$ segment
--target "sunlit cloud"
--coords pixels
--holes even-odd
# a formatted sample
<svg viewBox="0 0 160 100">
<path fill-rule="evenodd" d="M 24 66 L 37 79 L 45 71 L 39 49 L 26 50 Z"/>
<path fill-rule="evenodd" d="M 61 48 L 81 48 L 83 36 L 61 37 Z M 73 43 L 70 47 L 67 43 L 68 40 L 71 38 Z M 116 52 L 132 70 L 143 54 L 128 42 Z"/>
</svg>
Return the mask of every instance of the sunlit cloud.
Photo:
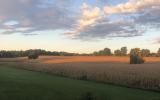
<svg viewBox="0 0 160 100">
<path fill-rule="evenodd" d="M 113 14 L 128 13 L 133 13 L 141 11 L 150 9 L 155 7 L 155 8 L 159 6 L 160 6 L 160 0 L 130 0 L 126 3 L 117 5 L 118 6 L 108 6 L 104 7 L 104 9 L 105 13 L 109 14 Z"/>
<path fill-rule="evenodd" d="M 64 30 L 64 34 L 68 37 L 73 39 L 87 39 L 87 40 L 95 38 L 118 37 L 133 37 L 142 35 L 149 29 L 160 28 L 160 0 L 130 0 L 125 3 L 121 3 L 117 5 L 110 6 L 105 3 L 106 5 L 91 4 L 86 1 L 83 3 L 76 4 L 77 0 L 13 0 L 1 0 L 0 7 L 0 30 L 4 30 L 0 34 L 14 34 L 19 33 L 27 35 L 31 35 L 36 32 L 41 31 L 46 31 L 50 30 L 54 31 L 59 30 Z M 107 0 L 100 0 L 102 3 Z"/>
<path fill-rule="evenodd" d="M 80 18 L 80 19 L 77 20 L 77 23 L 75 29 L 73 29 L 73 31 L 65 33 L 68 35 L 73 38 L 78 35 L 88 27 L 93 25 L 97 23 L 95 22 L 100 19 L 101 19 L 101 13 L 100 8 L 96 7 L 92 7 L 88 5 L 85 3 L 83 3 L 83 5 L 81 7 L 82 14 Z"/>
<path fill-rule="evenodd" d="M 27 28 L 29 29 L 21 32 L 28 32 L 28 33 L 36 31 L 54 30 L 63 29 L 67 29 L 71 27 L 72 26 L 71 22 L 74 23 L 74 17 L 69 15 L 72 13 L 68 13 L 71 11 L 67 8 L 69 8 L 70 0 L 67 0 L 67 2 L 64 0 L 54 0 L 50 1 L 36 0 L 13 0 L 15 1 L 7 0 L 1 0 L 0 7 L 0 29 L 3 29 L 7 31 L 3 33 L 8 33 L 8 29 L 10 29 L 10 27 L 14 28 L 15 31 L 18 28 Z M 9 21 L 13 21 L 19 23 L 17 24 L 8 25 L 8 24 Z M 14 33 L 17 31 L 13 32 L 12 30 L 12 33 Z M 10 22 L 9 24 L 11 24 Z"/>
<path fill-rule="evenodd" d="M 155 38 L 151 41 L 153 41 L 153 44 L 160 44 L 160 37 L 156 37 L 158 38 Z"/>
</svg>

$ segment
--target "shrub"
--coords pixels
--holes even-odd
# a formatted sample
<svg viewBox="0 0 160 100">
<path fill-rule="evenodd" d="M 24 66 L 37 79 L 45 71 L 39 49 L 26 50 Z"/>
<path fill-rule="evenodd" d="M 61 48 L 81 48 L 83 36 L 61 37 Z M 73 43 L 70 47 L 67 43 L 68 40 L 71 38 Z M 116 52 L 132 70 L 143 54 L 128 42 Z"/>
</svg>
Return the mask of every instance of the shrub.
<svg viewBox="0 0 160 100">
<path fill-rule="evenodd" d="M 28 59 L 38 59 L 39 55 L 38 53 L 32 52 L 30 54 L 29 52 Z"/>
<path fill-rule="evenodd" d="M 130 64 L 140 64 L 144 63 L 144 58 L 143 60 L 142 54 L 139 48 L 134 48 L 136 49 L 132 49 L 130 53 Z"/>
</svg>

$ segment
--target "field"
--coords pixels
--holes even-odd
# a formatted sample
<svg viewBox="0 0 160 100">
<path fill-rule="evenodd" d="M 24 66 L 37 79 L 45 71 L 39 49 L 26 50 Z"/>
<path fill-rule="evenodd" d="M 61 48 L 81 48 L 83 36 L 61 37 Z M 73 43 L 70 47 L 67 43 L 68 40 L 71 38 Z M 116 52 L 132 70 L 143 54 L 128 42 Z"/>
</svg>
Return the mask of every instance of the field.
<svg viewBox="0 0 160 100">
<path fill-rule="evenodd" d="M 121 62 L 128 63 L 129 61 L 129 57 L 124 57 L 108 56 L 84 56 L 86 57 L 82 56 L 76 56 L 66 57 L 54 56 L 56 57 L 50 56 L 42 56 L 41 58 L 40 56 L 41 61 L 43 61 L 47 63 L 60 63 L 75 62 Z M 144 58 L 147 63 L 160 62 L 160 57 L 146 57 Z"/>
<path fill-rule="evenodd" d="M 99 57 L 93 56 L 75 56 L 71 57 L 57 56 L 42 56 L 37 60 L 29 60 L 26 58 L 6 58 L 0 59 L 1 68 L 0 73 L 1 93 L 0 97 L 7 98 L 5 95 L 12 95 L 8 97 L 8 98 L 16 95 L 22 100 L 26 100 L 22 98 L 19 93 L 25 93 L 22 96 L 29 93 L 30 95 L 27 100 L 35 100 L 34 96 L 38 97 L 39 95 L 39 100 L 46 100 L 43 98 L 48 98 L 47 100 L 52 100 L 53 96 L 55 96 L 56 100 L 77 100 L 78 96 L 88 91 L 92 92 L 97 96 L 98 100 L 109 100 L 105 98 L 109 98 L 111 100 L 123 100 L 160 100 L 160 93 L 156 92 L 152 92 L 147 90 L 160 91 L 160 57 L 149 57 L 145 58 L 146 62 L 145 64 L 139 64 L 131 65 L 128 63 L 129 59 L 128 57 L 113 57 L 97 56 Z M 146 89 L 147 91 L 144 91 L 137 89 L 132 89 L 134 88 Z M 44 92 L 45 89 L 45 96 L 41 96 Z M 20 89 L 27 87 L 24 91 Z M 13 96 L 12 93 L 14 90 L 15 94 Z M 10 67 L 4 67 L 8 65 Z M 87 81 L 81 81 L 85 79 Z M 15 85 L 19 83 L 21 85 Z M 69 99 L 63 99 L 67 97 Z M 13 83 L 12 85 L 9 83 Z M 4 89 L 8 89 L 8 91 Z M 29 91 L 35 92 L 33 93 Z M 36 71 L 38 72 L 31 72 Z M 108 84 L 101 84 L 106 83 Z M 132 88 L 125 88 L 130 87 Z M 14 99 L 17 100 L 17 98 Z"/>
<path fill-rule="evenodd" d="M 140 64 L 130 65 L 128 61 L 129 61 L 129 57 L 116 57 L 108 56 L 110 57 L 102 56 L 97 56 L 99 57 L 93 56 L 85 56 L 87 57 L 79 56 L 68 57 L 60 56 L 43 56 L 36 60 L 29 60 L 26 58 L 16 58 L 10 59 L 6 58 L 4 59 L 0 59 L 1 62 L 5 62 L 14 64 L 19 66 L 16 67 L 25 69 L 30 70 L 45 72 L 67 77 L 78 79 L 87 80 L 91 80 L 99 82 L 108 83 L 126 86 L 129 87 L 139 88 L 153 90 L 160 90 L 160 58 L 158 57 L 149 57 L 145 58 L 146 62 L 145 64 Z"/>
<path fill-rule="evenodd" d="M 97 83 L 85 81 L 69 79 L 67 78 L 59 77 L 39 72 L 36 72 L 19 69 L 13 68 L 13 66 L 9 66 L 4 64 L 0 64 L 0 100 L 81 100 L 84 94 L 88 92 L 92 93 L 95 99 L 96 100 L 159 100 L 160 98 L 160 94 L 156 92 L 146 91 L 141 90 L 122 87 L 104 84 Z"/>
<path fill-rule="evenodd" d="M 111 56 L 40 56 L 38 60 L 35 61 L 38 61 L 46 63 L 62 63 L 77 62 L 119 62 L 128 63 L 129 61 L 129 57 L 125 57 L 121 56 L 123 57 Z M 0 58 L 0 61 L 3 62 L 25 62 L 29 60 L 25 57 L 21 57 L 19 58 Z M 146 57 L 144 58 L 147 63 L 160 62 L 160 57 Z"/>
</svg>

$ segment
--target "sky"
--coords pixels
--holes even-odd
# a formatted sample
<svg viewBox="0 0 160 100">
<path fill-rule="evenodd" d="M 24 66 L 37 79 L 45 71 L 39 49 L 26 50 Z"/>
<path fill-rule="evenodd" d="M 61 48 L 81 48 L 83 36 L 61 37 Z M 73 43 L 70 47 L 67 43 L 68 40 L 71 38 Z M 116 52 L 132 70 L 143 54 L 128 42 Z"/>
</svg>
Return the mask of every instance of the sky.
<svg viewBox="0 0 160 100">
<path fill-rule="evenodd" d="M 119 49 L 124 46 L 127 46 L 129 49 L 138 47 L 142 49 L 148 48 L 153 52 L 157 52 L 158 48 L 160 48 L 160 0 L 0 0 L 0 50 L 16 50 L 39 49 L 43 49 L 53 51 L 63 51 L 81 53 L 89 53 L 100 50 L 107 47 L 113 50 Z"/>
</svg>

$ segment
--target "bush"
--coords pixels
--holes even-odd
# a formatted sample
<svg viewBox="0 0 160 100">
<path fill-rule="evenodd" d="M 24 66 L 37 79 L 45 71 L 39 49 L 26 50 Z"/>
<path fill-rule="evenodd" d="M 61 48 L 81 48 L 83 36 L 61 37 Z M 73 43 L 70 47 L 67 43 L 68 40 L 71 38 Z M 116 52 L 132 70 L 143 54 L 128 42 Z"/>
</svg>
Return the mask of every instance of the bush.
<svg viewBox="0 0 160 100">
<path fill-rule="evenodd" d="M 28 55 L 28 59 L 38 59 L 39 56 L 38 53 L 32 52 Z"/>
<path fill-rule="evenodd" d="M 132 49 L 130 55 L 130 64 L 140 64 L 144 63 L 144 58 L 143 60 L 142 54 L 139 48 L 134 48 L 136 49 Z"/>
<path fill-rule="evenodd" d="M 136 55 L 130 55 L 130 64 L 140 64 L 144 63 L 144 59 L 140 56 Z"/>
</svg>

